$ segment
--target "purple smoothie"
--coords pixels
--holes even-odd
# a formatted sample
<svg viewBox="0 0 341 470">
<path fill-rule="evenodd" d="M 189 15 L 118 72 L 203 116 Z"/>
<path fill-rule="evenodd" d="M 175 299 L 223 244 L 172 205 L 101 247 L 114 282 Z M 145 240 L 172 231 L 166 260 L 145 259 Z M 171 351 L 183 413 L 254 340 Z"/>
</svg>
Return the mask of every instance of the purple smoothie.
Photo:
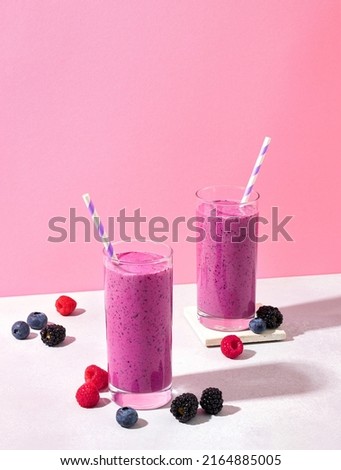
<svg viewBox="0 0 341 470">
<path fill-rule="evenodd" d="M 206 238 L 197 244 L 197 296 L 199 319 L 204 325 L 210 328 L 232 331 L 247 329 L 249 321 L 255 314 L 255 291 L 257 244 L 251 234 L 253 229 L 254 233 L 257 224 L 250 225 L 250 221 L 255 222 L 258 215 L 257 208 L 252 205 L 247 205 L 241 208 L 236 202 L 228 201 L 213 201 L 212 203 L 206 202 L 201 203 L 197 209 L 197 216 L 204 218 L 204 222 L 197 224 L 206 231 Z M 234 241 L 241 233 L 246 235 L 242 241 Z"/>
<path fill-rule="evenodd" d="M 157 254 L 144 252 L 125 252 L 118 255 L 119 264 L 106 260 L 105 265 L 105 300 L 109 382 L 111 389 L 126 392 L 140 394 L 157 392 L 170 388 L 172 380 L 171 359 L 172 329 L 172 267 L 170 261 Z"/>
</svg>

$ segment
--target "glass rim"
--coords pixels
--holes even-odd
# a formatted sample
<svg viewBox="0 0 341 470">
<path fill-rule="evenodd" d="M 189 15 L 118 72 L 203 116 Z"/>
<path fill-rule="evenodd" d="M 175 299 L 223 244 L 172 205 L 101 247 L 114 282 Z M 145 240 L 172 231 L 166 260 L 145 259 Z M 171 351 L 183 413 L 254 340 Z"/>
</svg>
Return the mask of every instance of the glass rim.
<svg viewBox="0 0 341 470">
<path fill-rule="evenodd" d="M 212 199 L 203 197 L 200 193 L 209 190 L 219 189 L 232 190 L 240 190 L 244 194 L 246 187 L 237 185 L 209 185 L 211 186 L 206 186 L 199 189 L 194 193 L 196 197 L 203 202 L 211 203 L 218 202 Z M 232 201 L 232 204 L 228 204 L 231 206 L 238 206 L 256 203 L 260 197 L 259 193 L 253 189 L 250 194 L 250 196 L 247 202 L 242 203 L 239 201 Z"/>
<path fill-rule="evenodd" d="M 105 259 L 110 261 L 115 264 L 120 265 L 118 264 L 125 265 L 149 265 L 161 263 L 167 260 L 172 259 L 173 255 L 173 250 L 170 245 L 163 242 L 158 242 L 147 239 L 143 241 L 136 239 L 131 239 L 130 241 L 126 241 L 120 240 L 112 243 L 114 250 L 115 255 L 116 253 L 115 247 L 120 246 L 127 245 L 129 248 L 129 244 L 136 243 L 142 246 L 144 243 L 151 245 L 164 247 L 167 251 L 167 254 L 162 254 L 155 252 L 153 253 L 160 255 L 160 259 L 153 260 L 140 262 L 132 261 L 128 260 L 112 259 L 109 258 L 105 248 L 103 248 L 103 252 Z M 145 251 L 148 252 L 148 250 Z"/>
</svg>

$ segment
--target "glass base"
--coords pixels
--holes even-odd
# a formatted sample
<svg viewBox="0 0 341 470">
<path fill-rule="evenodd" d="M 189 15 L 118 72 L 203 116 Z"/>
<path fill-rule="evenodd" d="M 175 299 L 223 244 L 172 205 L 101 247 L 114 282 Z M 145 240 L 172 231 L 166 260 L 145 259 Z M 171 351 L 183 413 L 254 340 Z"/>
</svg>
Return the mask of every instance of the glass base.
<svg viewBox="0 0 341 470">
<path fill-rule="evenodd" d="M 197 312 L 199 322 L 206 328 L 221 331 L 231 332 L 247 330 L 249 329 L 249 322 L 254 316 L 249 317 L 251 318 L 233 318 L 235 319 L 209 316 L 199 310 Z"/>
<path fill-rule="evenodd" d="M 111 395 L 111 397 L 114 402 L 121 407 L 131 407 L 139 410 L 148 409 L 154 409 L 162 407 L 170 401 L 172 397 L 172 387 L 171 385 L 166 389 L 160 391 L 148 393 L 134 393 L 121 390 L 109 384 L 109 388 Z"/>
</svg>

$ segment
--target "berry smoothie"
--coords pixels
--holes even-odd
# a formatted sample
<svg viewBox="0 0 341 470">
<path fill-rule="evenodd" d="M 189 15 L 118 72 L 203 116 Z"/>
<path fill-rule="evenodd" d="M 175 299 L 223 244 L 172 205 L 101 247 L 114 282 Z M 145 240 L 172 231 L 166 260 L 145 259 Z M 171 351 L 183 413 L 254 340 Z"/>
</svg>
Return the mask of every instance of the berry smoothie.
<svg viewBox="0 0 341 470">
<path fill-rule="evenodd" d="M 236 331 L 248 328 L 248 324 L 255 312 L 255 292 L 257 245 L 255 238 L 256 232 L 257 206 L 251 204 L 240 207 L 235 201 L 221 200 L 223 201 L 202 202 L 197 209 L 197 216 L 204 220 L 197 225 L 204 229 L 206 234 L 205 239 L 197 243 L 197 290 L 198 312 L 200 322 L 209 328 L 228 331 Z"/>
<path fill-rule="evenodd" d="M 155 402 L 155 395 L 166 390 L 170 390 L 172 380 L 171 359 L 172 329 L 172 268 L 171 259 L 163 257 L 157 253 L 131 251 L 117 254 L 118 262 L 105 260 L 105 299 L 109 384 L 115 400 L 118 404 L 143 408 L 162 406 L 165 402 Z"/>
</svg>

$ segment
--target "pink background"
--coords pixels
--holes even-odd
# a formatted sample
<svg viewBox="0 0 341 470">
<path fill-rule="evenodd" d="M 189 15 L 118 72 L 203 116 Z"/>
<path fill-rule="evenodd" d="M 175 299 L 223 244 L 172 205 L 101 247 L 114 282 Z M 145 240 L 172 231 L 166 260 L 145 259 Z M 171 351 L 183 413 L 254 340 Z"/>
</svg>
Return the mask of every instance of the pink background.
<svg viewBox="0 0 341 470">
<path fill-rule="evenodd" d="M 279 206 L 280 216 L 291 214 L 295 217 L 287 227 L 295 241 L 266 242 L 260 246 L 258 275 L 264 277 L 341 272 L 340 226 L 340 163 L 341 3 L 330 0 L 253 0 L 103 1 L 72 0 L 4 0 L 0 3 L 1 183 L 1 264 L 0 295 L 97 289 L 102 287 L 101 246 L 95 241 L 84 243 L 81 228 L 78 242 L 49 243 L 48 219 L 55 216 L 68 217 L 70 207 L 75 207 L 79 215 L 87 216 L 80 194 L 90 191 L 103 218 L 117 215 L 120 208 L 133 209 L 139 207 L 145 216 L 163 215 L 171 220 L 180 215 L 189 216 L 193 214 L 195 189 L 211 184 L 245 184 L 264 136 L 272 136 L 271 147 L 256 186 L 262 196 L 261 214 L 269 217 L 271 205 Z M 175 282 L 195 282 L 195 246 L 182 241 L 175 244 Z"/>
</svg>

